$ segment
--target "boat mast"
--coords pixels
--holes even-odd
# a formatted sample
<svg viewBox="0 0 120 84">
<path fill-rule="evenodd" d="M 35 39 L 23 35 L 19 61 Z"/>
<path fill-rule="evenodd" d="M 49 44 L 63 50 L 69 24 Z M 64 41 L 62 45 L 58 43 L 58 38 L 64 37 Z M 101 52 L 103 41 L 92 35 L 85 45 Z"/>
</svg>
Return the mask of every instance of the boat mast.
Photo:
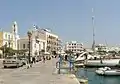
<svg viewBox="0 0 120 84">
<path fill-rule="evenodd" d="M 95 30 L 94 23 L 94 19 L 95 17 L 93 13 L 94 13 L 94 9 L 92 7 L 92 12 L 93 16 L 92 14 L 92 20 L 93 32 L 93 40 L 92 49 L 95 54 Z"/>
</svg>

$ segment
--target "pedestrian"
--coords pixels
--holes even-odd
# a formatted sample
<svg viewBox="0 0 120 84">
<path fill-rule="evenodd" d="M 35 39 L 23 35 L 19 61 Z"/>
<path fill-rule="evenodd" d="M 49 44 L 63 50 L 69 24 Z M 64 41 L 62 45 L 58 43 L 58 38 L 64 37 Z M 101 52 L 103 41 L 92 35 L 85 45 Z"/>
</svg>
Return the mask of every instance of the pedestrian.
<svg viewBox="0 0 120 84">
<path fill-rule="evenodd" d="M 69 56 L 65 55 L 65 61 L 67 61 L 68 57 Z"/>
<path fill-rule="evenodd" d="M 45 63 L 45 57 L 43 55 L 43 63 Z"/>
<path fill-rule="evenodd" d="M 32 63 L 35 63 L 35 57 L 32 57 Z"/>
</svg>

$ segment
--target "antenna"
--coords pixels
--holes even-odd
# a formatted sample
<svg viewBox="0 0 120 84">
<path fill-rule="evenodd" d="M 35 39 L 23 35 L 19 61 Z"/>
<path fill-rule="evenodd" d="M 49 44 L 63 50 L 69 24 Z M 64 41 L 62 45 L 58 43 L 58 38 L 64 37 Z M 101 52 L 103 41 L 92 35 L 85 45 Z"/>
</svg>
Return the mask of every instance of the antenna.
<svg viewBox="0 0 120 84">
<path fill-rule="evenodd" d="M 92 48 L 95 53 L 95 30 L 94 23 L 94 19 L 95 17 L 93 13 L 94 13 L 94 9 L 92 7 L 92 12 L 93 16 L 92 14 L 92 20 L 93 32 L 93 41 Z"/>
<path fill-rule="evenodd" d="M 108 46 L 108 44 L 106 40 L 105 41 L 106 46 Z"/>
</svg>

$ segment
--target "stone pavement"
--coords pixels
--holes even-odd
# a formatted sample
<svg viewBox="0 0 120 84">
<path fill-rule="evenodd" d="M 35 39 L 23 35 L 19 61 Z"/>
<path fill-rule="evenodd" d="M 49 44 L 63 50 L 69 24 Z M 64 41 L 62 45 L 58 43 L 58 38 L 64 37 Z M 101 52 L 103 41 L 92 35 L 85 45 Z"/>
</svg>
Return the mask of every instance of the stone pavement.
<svg viewBox="0 0 120 84">
<path fill-rule="evenodd" d="M 47 63 L 39 62 L 33 65 L 33 67 L 29 69 L 26 69 L 25 67 L 21 69 L 21 68 L 8 74 L 6 72 L 6 75 L 0 75 L 0 84 L 79 84 L 78 80 L 76 78 L 73 74 L 69 75 L 69 74 L 64 75 L 66 74 L 58 74 L 57 75 L 55 66 L 56 62 L 56 59 L 51 59 L 53 60 L 49 60 L 45 62 Z"/>
</svg>

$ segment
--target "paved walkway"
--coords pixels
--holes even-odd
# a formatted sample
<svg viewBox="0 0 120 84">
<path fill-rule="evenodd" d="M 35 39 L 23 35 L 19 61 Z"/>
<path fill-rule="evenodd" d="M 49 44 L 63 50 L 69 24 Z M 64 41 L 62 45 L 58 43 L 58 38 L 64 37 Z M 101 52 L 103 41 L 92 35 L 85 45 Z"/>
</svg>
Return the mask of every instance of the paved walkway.
<svg viewBox="0 0 120 84">
<path fill-rule="evenodd" d="M 75 76 L 71 74 L 71 75 L 60 74 L 60 75 L 56 73 L 56 70 L 55 65 L 56 61 L 57 60 L 54 59 L 46 61 L 46 63 L 40 62 L 36 64 L 34 64 L 32 68 L 28 69 L 25 68 L 21 69 L 17 69 L 17 71 L 12 72 L 8 74 L 1 76 L 0 75 L 1 82 L 0 84 L 79 84 L 79 83 L 75 77 Z"/>
</svg>

